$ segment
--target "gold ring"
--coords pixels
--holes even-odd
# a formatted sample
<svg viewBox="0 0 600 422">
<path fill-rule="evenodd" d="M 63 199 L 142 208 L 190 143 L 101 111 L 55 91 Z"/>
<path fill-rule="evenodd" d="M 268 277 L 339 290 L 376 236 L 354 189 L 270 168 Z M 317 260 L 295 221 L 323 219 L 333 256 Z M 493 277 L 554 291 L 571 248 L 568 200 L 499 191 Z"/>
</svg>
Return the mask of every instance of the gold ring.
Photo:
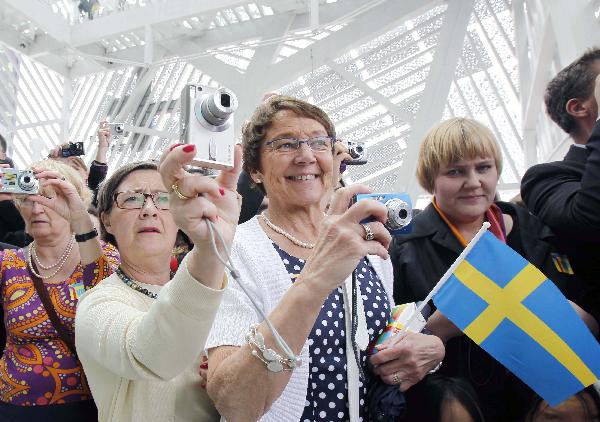
<svg viewBox="0 0 600 422">
<path fill-rule="evenodd" d="M 189 197 L 183 194 L 179 191 L 178 181 L 176 181 L 171 187 L 174 193 L 182 200 L 188 200 L 193 198 L 191 197 Z"/>
<path fill-rule="evenodd" d="M 398 373 L 397 371 L 396 373 L 394 373 L 392 378 L 394 383 L 394 384 L 399 385 L 402 383 L 402 380 L 399 378 Z"/>
<path fill-rule="evenodd" d="M 366 241 L 370 241 L 374 240 L 375 236 L 374 233 L 368 224 L 361 224 L 365 232 L 365 234 L 364 238 Z"/>
</svg>

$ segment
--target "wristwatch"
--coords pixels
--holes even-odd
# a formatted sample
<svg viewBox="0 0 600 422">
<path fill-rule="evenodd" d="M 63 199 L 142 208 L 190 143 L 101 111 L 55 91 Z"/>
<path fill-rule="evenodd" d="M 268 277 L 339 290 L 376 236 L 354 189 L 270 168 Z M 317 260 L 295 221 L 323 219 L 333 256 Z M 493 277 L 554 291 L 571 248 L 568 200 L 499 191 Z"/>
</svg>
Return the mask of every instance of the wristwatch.
<svg viewBox="0 0 600 422">
<path fill-rule="evenodd" d="M 95 227 L 89 232 L 81 234 L 75 234 L 75 238 L 76 242 L 84 242 L 88 240 L 92 239 L 98 236 L 98 233 Z"/>
</svg>

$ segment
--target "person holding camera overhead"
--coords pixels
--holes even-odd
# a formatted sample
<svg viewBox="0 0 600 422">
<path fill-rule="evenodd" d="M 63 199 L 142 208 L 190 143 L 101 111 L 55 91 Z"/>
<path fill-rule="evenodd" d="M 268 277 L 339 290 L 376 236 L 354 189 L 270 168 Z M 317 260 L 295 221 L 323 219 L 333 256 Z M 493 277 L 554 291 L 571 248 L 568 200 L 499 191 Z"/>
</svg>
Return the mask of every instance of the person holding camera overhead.
<svg viewBox="0 0 600 422">
<path fill-rule="evenodd" d="M 558 272 L 552 260 L 550 242 L 553 234 L 542 222 L 525 209 L 511 203 L 495 201 L 496 190 L 502 168 L 502 155 L 492 132 L 479 122 L 466 118 L 453 118 L 435 125 L 426 135 L 421 144 L 417 165 L 417 178 L 424 189 L 434 195 L 432 202 L 412 220 L 412 233 L 395 237 L 390 252 L 394 268 L 394 299 L 399 302 L 416 302 L 425 298 L 481 227 L 484 221 L 491 223 L 490 232 L 538 268 L 559 287 L 565 296 L 587 310 L 593 309 L 597 294 L 586 297 L 583 283 L 574 276 Z M 457 377 L 468 383 L 477 391 L 485 421 L 517 421 L 523 417 L 533 396 L 533 392 L 492 357 L 468 338 L 436 310 L 426 327 L 446 341 L 446 355 L 439 376 Z M 574 307 L 596 335 L 599 321 L 575 304 Z M 407 408 L 413 400 L 422 404 L 426 398 L 414 392 L 407 394 Z M 427 392 L 427 382 L 436 383 L 435 376 L 426 379 L 419 390 Z M 445 404 L 425 401 L 427 405 L 434 407 Z"/>
<path fill-rule="evenodd" d="M 440 362 L 444 354 L 443 344 L 437 337 L 420 334 L 409 334 L 395 346 L 381 349 L 372 359 L 375 369 L 370 368 L 364 349 L 377 338 L 388 322 L 392 304 L 392 269 L 387 250 L 391 237 L 383 224 L 387 217 L 386 207 L 378 201 L 365 200 L 348 207 L 354 194 L 371 192 L 367 187 L 358 185 L 337 190 L 333 196 L 327 216 L 322 213 L 333 182 L 333 147 L 335 140 L 335 129 L 328 116 L 318 107 L 294 98 L 274 95 L 258 106 L 243 129 L 244 169 L 269 199 L 269 209 L 238 227 L 232 248 L 232 262 L 254 300 L 281 336 L 276 337 L 237 283 L 232 283 L 226 292 L 206 346 L 209 351 L 207 390 L 217 409 L 227 421 L 337 421 L 366 419 L 367 389 L 376 377 L 406 390 Z M 375 220 L 365 224 L 359 223 L 372 215 Z M 351 274 L 354 270 L 358 282 L 353 284 Z M 397 377 L 399 370 L 404 372 L 402 380 Z"/>
<path fill-rule="evenodd" d="M 176 144 L 164 153 L 160 163 L 160 173 L 153 162 L 130 163 L 116 170 L 102 185 L 99 194 L 99 211 L 103 238 L 117 246 L 121 254 L 121 265 L 116 272 L 82 297 L 78 306 L 75 326 L 77 350 L 87 374 L 91 390 L 98 407 L 100 421 L 160 422 L 165 421 L 212 421 L 220 418 L 203 389 L 197 369 L 200 364 L 206 340 L 227 282 L 223 266 L 212 249 L 206 219 L 211 220 L 228 247 L 233 239 L 239 215 L 239 205 L 235 189 L 241 166 L 241 148 L 235 148 L 235 167 L 221 173 L 216 179 L 186 172 L 184 168 L 195 156 L 196 146 Z M 171 252 L 175 243 L 178 227 L 188 236 L 194 245 L 174 274 L 170 273 Z"/>
<path fill-rule="evenodd" d="M 76 353 L 73 339 L 75 310 L 79 297 L 109 274 L 119 261 L 118 254 L 113 246 L 100 243 L 87 211 L 92 194 L 72 168 L 53 160 L 45 160 L 35 164 L 34 172 L 39 188 L 32 184 L 31 194 L 0 194 L 0 200 L 13 199 L 26 224 L 27 232 L 34 240 L 27 248 L 0 251 L 0 274 L 2 309 L 4 314 L 2 330 L 6 332 L 6 343 L 0 363 L 0 420 L 15 422 L 48 420 L 66 422 L 97 420 L 97 412 L 80 362 Z"/>
<path fill-rule="evenodd" d="M 107 121 L 102 121 L 99 125 L 97 133 L 98 145 L 95 157 L 89 168 L 81 157 L 85 154 L 84 147 L 82 142 L 74 143 L 65 143 L 51 150 L 49 154 L 49 158 L 64 162 L 71 167 L 80 173 L 81 176 L 93 193 L 92 205 L 97 207 L 97 195 L 99 187 L 106 177 L 108 170 L 107 159 L 107 155 L 112 139 L 112 135 Z"/>
</svg>

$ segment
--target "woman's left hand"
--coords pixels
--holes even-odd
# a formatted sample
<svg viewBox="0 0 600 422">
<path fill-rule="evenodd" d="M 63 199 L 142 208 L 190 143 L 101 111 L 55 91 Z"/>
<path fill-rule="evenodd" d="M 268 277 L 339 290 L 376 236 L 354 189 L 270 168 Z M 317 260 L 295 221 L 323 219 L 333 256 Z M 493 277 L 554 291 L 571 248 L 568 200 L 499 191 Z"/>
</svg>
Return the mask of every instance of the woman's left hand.
<svg viewBox="0 0 600 422">
<path fill-rule="evenodd" d="M 159 170 L 164 184 L 170 192 L 170 209 L 177 226 L 188 235 L 192 242 L 202 250 L 204 246 L 208 246 L 210 238 L 205 219 L 211 220 L 215 224 L 228 246 L 232 242 L 239 217 L 240 207 L 236 190 L 237 182 L 241 169 L 241 146 L 236 144 L 234 152 L 234 168 L 222 171 L 215 179 L 197 174 L 190 173 L 185 170 L 185 166 L 190 164 L 196 153 L 193 145 L 178 145 L 173 146 L 164 153 L 159 166 Z M 177 196 L 172 187 L 176 184 L 179 192 L 190 199 L 183 199 Z"/>
<path fill-rule="evenodd" d="M 426 376 L 428 372 L 437 366 L 444 359 L 445 349 L 441 340 L 437 336 L 407 332 L 398 335 L 402 336 L 399 341 L 392 345 L 384 343 L 378 347 L 379 351 L 370 358 L 370 362 L 374 367 L 374 373 L 380 376 L 383 381 L 388 384 L 397 384 L 400 380 L 400 390 L 405 391 L 417 383 Z"/>
<path fill-rule="evenodd" d="M 51 209 L 70 222 L 72 232 L 78 233 L 89 228 L 91 221 L 86 206 L 73 185 L 62 176 L 59 172 L 37 168 L 33 168 L 34 173 L 39 182 L 39 189 L 41 193 L 45 189 L 51 188 L 50 196 L 37 195 L 33 195 L 28 198 L 29 199 Z"/>
</svg>

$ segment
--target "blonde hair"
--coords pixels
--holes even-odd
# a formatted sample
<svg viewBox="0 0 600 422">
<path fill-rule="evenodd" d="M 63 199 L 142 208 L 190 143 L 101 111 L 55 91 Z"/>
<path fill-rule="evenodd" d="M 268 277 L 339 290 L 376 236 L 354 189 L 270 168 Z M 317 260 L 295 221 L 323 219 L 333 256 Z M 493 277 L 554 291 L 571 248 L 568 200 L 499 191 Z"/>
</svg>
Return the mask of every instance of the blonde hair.
<svg viewBox="0 0 600 422">
<path fill-rule="evenodd" d="M 68 165 L 53 159 L 46 159 L 30 164 L 29 168 L 39 168 L 54 171 L 64 176 L 66 180 L 74 186 L 81 199 L 87 208 L 90 206 L 92 199 L 92 193 L 83 180 L 78 172 Z M 20 199 L 16 197 L 15 202 L 20 205 Z"/>
<path fill-rule="evenodd" d="M 499 176 L 502 170 L 502 156 L 497 142 L 492 132 L 482 124 L 474 120 L 466 118 L 453 118 L 442 122 L 431 128 L 425 136 L 421 144 L 417 164 L 416 176 L 421 186 L 430 193 L 433 193 L 435 180 L 441 167 L 445 166 L 458 161 L 490 157 L 494 159 Z"/>
</svg>

